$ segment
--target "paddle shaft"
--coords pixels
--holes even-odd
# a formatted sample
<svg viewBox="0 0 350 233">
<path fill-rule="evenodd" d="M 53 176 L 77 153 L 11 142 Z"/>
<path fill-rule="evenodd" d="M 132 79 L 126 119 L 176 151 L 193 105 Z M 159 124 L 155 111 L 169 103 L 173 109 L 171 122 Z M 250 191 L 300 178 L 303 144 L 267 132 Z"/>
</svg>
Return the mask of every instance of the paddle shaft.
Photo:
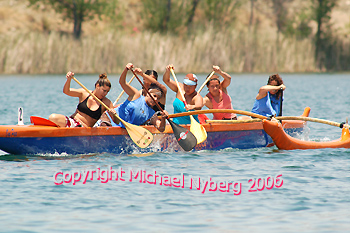
<svg viewBox="0 0 350 233">
<path fill-rule="evenodd" d="M 116 105 L 119 100 L 124 93 L 126 91 L 123 90 L 117 98 L 113 104 L 113 106 Z M 135 77 L 136 76 L 133 76 L 128 83 L 129 84 L 132 82 Z"/>
<path fill-rule="evenodd" d="M 280 91 L 281 92 L 280 99 L 280 108 L 279 111 L 280 109 L 278 116 L 282 116 L 282 112 L 283 100 L 283 88 L 281 88 Z M 282 120 L 279 121 L 282 123 Z"/>
<path fill-rule="evenodd" d="M 279 115 L 277 116 L 282 116 L 282 112 L 283 98 L 283 88 L 281 88 L 280 91 L 281 92 L 280 99 L 280 108 Z"/>
<path fill-rule="evenodd" d="M 183 91 L 182 93 L 182 89 L 181 89 L 178 81 L 174 72 L 172 68 L 170 70 L 172 74 L 177 86 L 181 96 L 183 99 L 183 103 L 184 101 L 185 106 L 187 106 L 187 104 Z"/>
<path fill-rule="evenodd" d="M 200 93 L 201 91 L 207 83 L 215 73 L 215 71 L 212 71 L 211 73 L 202 85 L 197 92 Z"/>
</svg>

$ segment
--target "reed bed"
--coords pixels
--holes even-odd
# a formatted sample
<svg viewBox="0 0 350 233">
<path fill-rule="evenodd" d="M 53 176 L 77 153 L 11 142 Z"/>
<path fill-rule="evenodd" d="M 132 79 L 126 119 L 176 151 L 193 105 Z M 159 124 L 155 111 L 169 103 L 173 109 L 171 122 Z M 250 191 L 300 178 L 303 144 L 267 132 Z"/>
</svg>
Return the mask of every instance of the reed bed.
<svg viewBox="0 0 350 233">
<path fill-rule="evenodd" d="M 288 38 L 282 38 L 277 42 L 276 35 L 263 31 L 252 32 L 248 31 L 231 31 L 216 33 L 213 28 L 190 36 L 178 37 L 170 34 L 164 35 L 145 31 L 128 35 L 115 32 L 107 32 L 92 36 L 85 36 L 80 40 L 75 40 L 72 36 L 56 32 L 46 33 L 33 32 L 12 34 L 0 37 L 0 73 L 64 73 L 70 70 L 79 73 L 120 73 L 127 62 L 131 62 L 144 69 L 155 69 L 162 72 L 167 64 L 174 64 L 176 72 L 196 72 L 209 73 L 213 64 L 218 65 L 228 72 L 258 72 L 262 73 L 281 72 L 306 72 L 319 71 L 314 60 L 314 46 L 311 39 L 300 40 Z"/>
</svg>

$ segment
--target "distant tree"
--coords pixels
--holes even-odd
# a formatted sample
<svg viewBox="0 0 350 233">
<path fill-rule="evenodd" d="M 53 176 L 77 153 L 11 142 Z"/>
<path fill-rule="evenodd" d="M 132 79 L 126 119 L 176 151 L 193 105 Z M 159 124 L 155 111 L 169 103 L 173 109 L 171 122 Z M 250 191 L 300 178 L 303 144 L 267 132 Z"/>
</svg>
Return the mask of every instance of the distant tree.
<svg viewBox="0 0 350 233">
<path fill-rule="evenodd" d="M 38 6 L 42 4 L 51 6 L 55 11 L 63 15 L 65 21 L 66 20 L 73 21 L 74 24 L 73 31 L 75 38 L 79 39 L 81 35 L 82 31 L 82 23 L 85 21 L 91 20 L 97 15 L 100 19 L 102 15 L 106 14 L 105 10 L 108 10 L 107 6 L 112 3 L 115 4 L 116 0 L 111 1 L 105 0 L 29 0 L 31 6 Z"/>
<path fill-rule="evenodd" d="M 192 0 L 192 8 L 191 6 L 188 16 L 187 22 L 186 24 L 188 28 L 192 23 L 195 13 L 195 11 L 198 5 L 199 0 Z"/>
<path fill-rule="evenodd" d="M 250 0 L 250 10 L 249 25 L 249 29 L 251 29 L 253 23 L 254 15 L 254 3 L 258 0 Z"/>
<path fill-rule="evenodd" d="M 203 4 L 204 10 L 206 16 L 209 21 L 213 22 L 215 28 L 220 29 L 226 28 L 229 25 L 235 20 L 236 16 L 234 13 L 235 10 L 241 6 L 244 1 L 242 0 L 204 0 Z"/>
<path fill-rule="evenodd" d="M 143 0 L 141 2 L 143 6 L 142 16 L 145 21 L 145 26 L 146 28 L 156 32 L 156 31 L 165 32 L 167 31 L 169 27 L 169 23 L 171 19 L 172 5 L 172 1 L 170 0 Z"/>
<path fill-rule="evenodd" d="M 286 27 L 284 28 L 283 33 L 286 37 L 294 37 L 299 40 L 305 39 L 305 38 L 309 37 L 312 33 L 312 28 L 310 24 L 311 20 L 312 22 L 312 18 L 310 15 L 310 11 L 309 7 L 302 7 L 296 12 L 295 12 L 287 23 Z"/>
<path fill-rule="evenodd" d="M 285 28 L 287 24 L 288 20 L 288 11 L 287 4 L 292 1 L 290 0 L 272 0 L 273 10 L 273 12 L 275 16 L 275 20 L 278 34 L 282 32 Z"/>
<path fill-rule="evenodd" d="M 143 0 L 141 1 L 143 12 L 142 10 L 141 16 L 143 17 L 146 28 L 152 31 L 165 33 L 169 31 L 171 32 L 175 32 L 181 28 L 185 28 L 189 27 L 192 23 L 199 0 Z"/>
<path fill-rule="evenodd" d="M 317 24 L 317 30 L 315 38 L 315 59 L 319 61 L 319 56 L 322 49 L 324 43 L 327 37 L 326 27 L 330 25 L 329 24 L 331 17 L 330 15 L 332 10 L 336 5 L 338 1 L 339 0 L 311 0 L 312 2 L 313 20 L 315 20 Z"/>
</svg>

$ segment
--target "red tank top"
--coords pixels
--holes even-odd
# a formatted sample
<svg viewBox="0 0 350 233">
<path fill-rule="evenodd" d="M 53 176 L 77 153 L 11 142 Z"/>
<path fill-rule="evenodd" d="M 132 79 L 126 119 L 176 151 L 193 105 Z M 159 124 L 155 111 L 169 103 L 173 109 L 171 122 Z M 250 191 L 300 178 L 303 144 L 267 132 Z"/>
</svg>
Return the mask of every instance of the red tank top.
<svg viewBox="0 0 350 233">
<path fill-rule="evenodd" d="M 222 95 L 222 99 L 219 103 L 214 100 L 213 96 L 209 92 L 208 95 L 209 99 L 212 101 L 213 109 L 233 109 L 232 104 L 231 97 L 225 93 L 220 90 L 219 90 L 221 97 Z M 213 113 L 213 118 L 214 120 L 231 119 L 236 117 L 236 114 L 232 113 Z"/>
</svg>

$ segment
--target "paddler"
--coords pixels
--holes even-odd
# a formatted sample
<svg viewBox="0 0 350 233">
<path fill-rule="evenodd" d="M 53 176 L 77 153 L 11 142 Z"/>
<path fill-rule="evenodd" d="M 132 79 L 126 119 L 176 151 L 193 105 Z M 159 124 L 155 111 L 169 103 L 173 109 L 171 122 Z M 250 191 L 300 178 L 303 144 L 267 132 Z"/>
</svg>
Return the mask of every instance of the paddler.
<svg viewBox="0 0 350 233">
<path fill-rule="evenodd" d="M 209 80 L 206 84 L 209 92 L 203 99 L 204 104 L 207 108 L 212 109 L 233 109 L 231 97 L 228 95 L 227 88 L 231 82 L 231 76 L 227 73 L 221 70 L 222 69 L 218 66 L 213 65 L 213 71 L 216 73 Z M 213 120 L 237 120 L 236 114 L 232 113 L 213 113 Z M 221 82 L 218 75 L 215 75 L 218 74 L 223 77 L 223 81 Z"/>
<path fill-rule="evenodd" d="M 279 74 L 270 75 L 268 80 L 267 85 L 260 87 L 260 88 L 253 106 L 252 111 L 254 113 L 269 117 L 272 116 L 278 116 L 280 112 L 280 107 L 282 103 L 283 99 L 281 96 L 281 91 L 285 91 L 286 87 L 283 83 L 283 81 Z"/>
<path fill-rule="evenodd" d="M 203 106 L 203 98 L 196 90 L 198 80 L 196 75 L 191 73 L 187 74 L 184 79 L 183 83 L 179 83 L 179 87 L 181 88 L 187 103 L 185 107 L 184 101 L 179 90 L 177 85 L 175 81 L 170 78 L 170 70 L 175 68 L 173 65 L 168 65 L 163 76 L 163 80 L 166 85 L 172 90 L 176 93 L 176 97 L 173 103 L 174 113 L 178 113 L 196 110 L 200 110 Z M 173 119 L 173 122 L 180 124 L 191 124 L 190 116 L 185 116 L 183 117 L 178 117 Z M 197 115 L 192 116 L 199 122 Z"/>
<path fill-rule="evenodd" d="M 66 116 L 61 114 L 51 114 L 48 119 L 55 123 L 61 127 L 92 127 L 106 110 L 107 109 L 98 102 L 87 92 L 83 88 L 75 89 L 70 87 L 71 81 L 74 76 L 73 72 L 69 71 L 66 75 L 67 79 L 64 86 L 63 91 L 66 95 L 79 98 L 79 103 L 75 112 L 75 113 L 70 116 Z M 110 114 L 113 120 L 118 120 L 113 114 L 113 104 L 106 96 L 110 90 L 111 84 L 105 73 L 99 75 L 99 79 L 95 84 L 95 89 L 91 92 L 112 110 Z"/>
<path fill-rule="evenodd" d="M 166 119 L 168 113 L 166 111 L 160 112 L 160 120 L 157 116 L 158 112 L 156 112 L 153 108 L 156 104 L 151 97 L 147 93 L 144 97 L 140 91 L 126 82 L 127 72 L 134 67 L 132 63 L 128 63 L 125 67 L 120 77 L 119 82 L 121 86 L 125 92 L 128 96 L 127 100 L 115 109 L 120 118 L 129 123 L 137 125 L 152 124 L 161 132 L 165 131 Z M 148 91 L 157 102 L 163 98 L 166 92 L 166 87 L 156 81 L 149 85 Z M 112 126 L 119 126 L 124 128 L 124 126 L 118 119 L 113 122 L 102 119 L 102 123 L 111 123 Z M 138 72 L 142 72 L 140 69 L 136 69 Z"/>
<path fill-rule="evenodd" d="M 151 84 L 155 83 L 160 86 L 162 86 L 163 91 L 164 89 L 164 94 L 161 99 L 158 100 L 158 105 L 163 109 L 158 109 L 157 104 L 152 107 L 155 112 L 158 112 L 158 115 L 161 115 L 159 111 L 164 110 L 165 110 L 166 98 L 166 94 L 167 92 L 166 87 L 158 82 L 158 73 L 154 70 L 147 70 L 144 74 L 143 71 L 139 68 L 135 68 L 135 72 L 138 76 L 143 78 L 143 85 L 148 91 L 151 85 Z M 111 118 L 107 116 L 107 113 L 103 113 L 100 119 L 96 124 L 95 126 L 112 126 L 111 119 Z M 147 95 L 147 91 L 143 88 L 139 91 L 141 95 L 145 96 Z M 118 104 L 114 106 L 115 108 L 119 106 L 121 104 Z"/>
</svg>

